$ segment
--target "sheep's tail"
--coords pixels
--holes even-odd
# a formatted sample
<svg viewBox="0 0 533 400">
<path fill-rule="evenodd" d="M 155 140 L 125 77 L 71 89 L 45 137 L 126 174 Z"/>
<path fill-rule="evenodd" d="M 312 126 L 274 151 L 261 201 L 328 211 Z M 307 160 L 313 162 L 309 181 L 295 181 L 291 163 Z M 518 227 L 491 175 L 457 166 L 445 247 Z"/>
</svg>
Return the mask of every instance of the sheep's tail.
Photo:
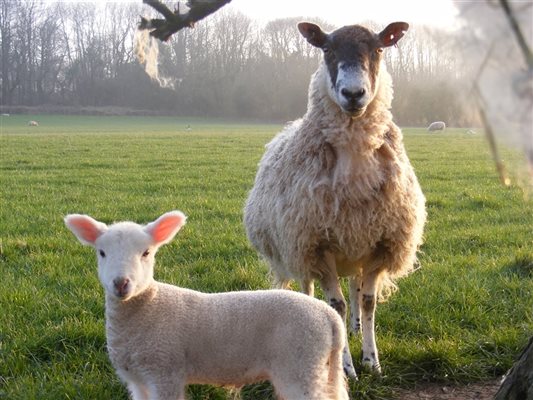
<svg viewBox="0 0 533 400">
<path fill-rule="evenodd" d="M 410 260 L 404 264 L 409 266 L 396 271 L 392 276 L 388 271 L 382 275 L 379 283 L 378 292 L 378 302 L 386 302 L 390 296 L 398 290 L 398 286 L 396 284 L 396 280 L 406 276 L 420 268 L 420 264 L 417 258 L 414 256 L 414 260 Z"/>
<path fill-rule="evenodd" d="M 333 336 L 332 347 L 329 359 L 328 388 L 328 398 L 332 400 L 349 400 L 346 378 L 342 366 L 342 354 L 345 343 L 344 335 L 345 331 L 343 327 L 339 328 L 338 324 L 335 324 L 333 330 Z"/>
<path fill-rule="evenodd" d="M 394 279 L 387 273 L 384 273 L 379 284 L 379 289 L 378 287 L 377 297 L 379 302 L 386 302 L 390 296 L 398 290 L 398 286 L 396 284 Z"/>
</svg>

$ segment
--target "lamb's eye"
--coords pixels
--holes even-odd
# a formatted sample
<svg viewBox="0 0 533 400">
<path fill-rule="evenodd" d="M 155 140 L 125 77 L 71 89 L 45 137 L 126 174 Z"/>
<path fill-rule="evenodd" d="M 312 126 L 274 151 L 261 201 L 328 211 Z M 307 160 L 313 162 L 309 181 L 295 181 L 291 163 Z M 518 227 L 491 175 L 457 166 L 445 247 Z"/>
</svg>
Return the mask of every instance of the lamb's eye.
<svg viewBox="0 0 533 400">
<path fill-rule="evenodd" d="M 326 47 L 326 46 L 322 48 L 323 52 L 325 53 L 329 53 L 330 51 L 329 47 Z"/>
<path fill-rule="evenodd" d="M 105 252 L 103 250 L 99 250 L 99 255 L 103 258 L 107 257 L 106 256 Z"/>
<path fill-rule="evenodd" d="M 147 257 L 150 253 L 149 249 L 148 251 L 147 249 L 142 255 L 142 257 Z"/>
<path fill-rule="evenodd" d="M 379 54 L 383 53 L 383 48 L 378 48 L 377 47 L 376 52 Z"/>
</svg>

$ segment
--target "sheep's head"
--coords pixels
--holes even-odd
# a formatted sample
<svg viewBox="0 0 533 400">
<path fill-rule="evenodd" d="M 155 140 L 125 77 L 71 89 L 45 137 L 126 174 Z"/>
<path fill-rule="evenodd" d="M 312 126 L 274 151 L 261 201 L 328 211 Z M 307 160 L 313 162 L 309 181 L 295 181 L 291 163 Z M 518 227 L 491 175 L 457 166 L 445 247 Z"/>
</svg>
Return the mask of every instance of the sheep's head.
<svg viewBox="0 0 533 400">
<path fill-rule="evenodd" d="M 121 222 L 108 226 L 86 215 L 73 214 L 65 217 L 65 224 L 83 244 L 90 245 L 96 249 L 98 264 L 98 276 L 107 294 L 122 300 L 127 300 L 142 292 L 153 280 L 154 256 L 160 246 L 170 241 L 185 223 L 186 219 L 185 215 L 178 211 L 172 211 L 161 216 L 155 221 L 144 226 L 131 222 Z"/>
<path fill-rule="evenodd" d="M 377 92 L 377 83 L 382 56 L 383 48 L 395 45 L 408 29 L 409 25 L 404 22 L 396 22 L 389 25 L 381 32 L 376 34 L 359 25 L 346 26 L 329 33 L 323 32 L 319 26 L 308 22 L 298 23 L 298 29 L 310 44 L 323 50 L 325 64 L 329 74 L 328 93 L 332 100 L 347 114 L 354 118 L 361 117 Z"/>
</svg>

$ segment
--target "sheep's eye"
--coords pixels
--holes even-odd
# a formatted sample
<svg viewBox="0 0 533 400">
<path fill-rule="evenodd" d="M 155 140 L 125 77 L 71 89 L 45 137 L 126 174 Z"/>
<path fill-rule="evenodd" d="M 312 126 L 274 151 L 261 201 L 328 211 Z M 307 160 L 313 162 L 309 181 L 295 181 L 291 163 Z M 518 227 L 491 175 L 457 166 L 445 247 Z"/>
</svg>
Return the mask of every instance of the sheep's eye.
<svg viewBox="0 0 533 400">
<path fill-rule="evenodd" d="M 148 251 L 147 249 L 142 255 L 142 257 L 147 257 L 150 253 L 149 249 Z"/>
<path fill-rule="evenodd" d="M 329 53 L 330 51 L 329 47 L 326 47 L 326 46 L 322 48 L 323 52 L 325 53 Z"/>
<path fill-rule="evenodd" d="M 383 48 L 378 48 L 377 47 L 376 52 L 379 54 L 383 53 Z"/>
<path fill-rule="evenodd" d="M 106 256 L 105 252 L 103 250 L 99 250 L 99 255 L 103 258 L 107 257 Z"/>
</svg>

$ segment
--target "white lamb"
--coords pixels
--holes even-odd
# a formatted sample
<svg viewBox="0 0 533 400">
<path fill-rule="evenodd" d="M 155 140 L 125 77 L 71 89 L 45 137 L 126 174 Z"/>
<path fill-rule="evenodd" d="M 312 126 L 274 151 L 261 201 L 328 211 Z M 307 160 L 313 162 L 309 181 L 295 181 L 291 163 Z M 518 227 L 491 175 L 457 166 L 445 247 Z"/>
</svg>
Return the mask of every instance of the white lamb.
<svg viewBox="0 0 533 400">
<path fill-rule="evenodd" d="M 323 50 L 324 57 L 309 86 L 308 109 L 303 118 L 288 126 L 268 144 L 244 210 L 244 220 L 249 240 L 268 262 L 279 287 L 287 288 L 291 280 L 297 280 L 306 294 L 314 295 L 314 279 L 319 281 L 329 303 L 345 320 L 347 308 L 339 280 L 343 276 L 350 277 L 351 324 L 354 332 L 363 331 L 362 357 L 363 366 L 379 372 L 380 366 L 375 339 L 374 318 L 377 298 L 395 286 L 393 280 L 413 270 L 426 219 L 425 200 L 404 148 L 400 129 L 394 124 L 390 110 L 392 97 L 391 78 L 381 61 L 384 47 L 394 46 L 408 28 L 408 23 L 397 22 L 389 25 L 378 34 L 358 25 L 346 26 L 328 34 L 312 23 L 299 23 L 298 28 L 309 43 Z M 344 354 L 344 369 L 348 376 L 356 376 L 347 344 Z"/>
<path fill-rule="evenodd" d="M 279 397 L 288 400 L 300 400 L 349 399 L 342 372 L 342 352 L 345 335 L 342 321 L 336 312 L 324 303 L 301 294 L 277 290 L 206 294 L 158 282 L 153 279 L 154 255 L 160 246 L 170 241 L 185 223 L 186 218 L 181 212 L 172 211 L 143 227 L 128 221 L 108 226 L 85 215 L 69 215 L 64 219 L 67 226 L 83 244 L 91 245 L 96 249 L 99 278 L 105 290 L 106 304 L 106 332 L 109 357 L 119 376 L 127 385 L 134 399 L 184 399 L 185 385 L 193 383 L 237 386 L 270 379 Z"/>
</svg>

